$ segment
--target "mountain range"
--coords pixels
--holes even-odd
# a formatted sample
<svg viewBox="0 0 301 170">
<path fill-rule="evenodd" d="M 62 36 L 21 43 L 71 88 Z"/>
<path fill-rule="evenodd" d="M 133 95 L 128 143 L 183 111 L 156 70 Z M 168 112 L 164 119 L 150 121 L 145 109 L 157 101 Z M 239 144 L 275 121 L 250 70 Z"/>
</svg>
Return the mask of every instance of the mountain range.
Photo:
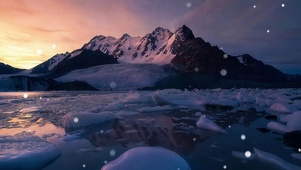
<svg viewBox="0 0 301 170">
<path fill-rule="evenodd" d="M 271 87 L 280 87 L 284 85 L 289 81 L 287 75 L 270 65 L 265 64 L 258 60 L 247 54 L 236 56 L 229 55 L 222 50 L 199 37 L 195 37 L 191 29 L 184 24 L 173 33 L 167 29 L 159 27 L 142 37 L 135 37 L 125 34 L 118 38 L 100 35 L 93 38 L 79 49 L 73 51 L 55 55 L 46 61 L 29 70 L 25 71 L 27 74 L 20 74 L 28 80 L 33 81 L 31 77 L 37 78 L 46 84 L 45 89 L 52 90 L 54 86 L 59 88 L 61 84 L 69 84 L 74 88 L 73 82 L 81 82 L 86 89 L 110 90 L 115 89 L 119 90 L 138 89 L 175 88 L 189 88 L 232 87 L 239 87 L 250 86 L 249 82 L 255 87 L 265 85 L 262 87 L 269 87 L 267 84 L 274 84 Z M 0 74 L 15 73 L 19 71 L 10 67 L 10 72 L 2 70 L 9 70 L 3 67 L 0 62 Z M 230 80 L 231 84 L 225 86 L 225 82 L 229 83 Z M 14 79 L 21 76 L 13 76 Z M 214 85 L 208 85 L 209 81 Z M 26 90 L 35 90 L 34 89 L 24 89 Z M 18 87 L 22 87 L 19 83 Z"/>
</svg>

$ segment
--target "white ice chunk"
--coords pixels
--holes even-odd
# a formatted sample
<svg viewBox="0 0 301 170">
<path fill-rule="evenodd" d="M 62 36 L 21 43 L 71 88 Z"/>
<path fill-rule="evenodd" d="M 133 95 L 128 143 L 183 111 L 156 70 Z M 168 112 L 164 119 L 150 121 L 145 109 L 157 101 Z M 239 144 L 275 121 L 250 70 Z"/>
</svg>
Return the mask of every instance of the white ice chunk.
<svg viewBox="0 0 301 170">
<path fill-rule="evenodd" d="M 267 128 L 273 131 L 279 132 L 281 133 L 285 133 L 289 132 L 289 130 L 286 125 L 276 122 L 270 122 L 267 124 Z"/>
<path fill-rule="evenodd" d="M 0 136 L 0 170 L 38 170 L 43 168 L 48 165 L 59 157 L 60 157 L 61 153 L 55 145 L 45 141 L 40 138 L 36 136 L 22 136 L 17 135 L 13 136 Z"/>
<path fill-rule="evenodd" d="M 241 92 L 238 92 L 236 96 L 235 96 L 238 101 L 245 103 L 250 103 L 254 102 L 254 98 L 249 95 L 245 93 L 240 91 Z"/>
<path fill-rule="evenodd" d="M 114 102 L 110 104 L 103 109 L 103 111 L 118 111 L 124 108 L 124 105 L 122 103 L 118 102 Z"/>
<path fill-rule="evenodd" d="M 156 112 L 165 111 L 169 111 L 174 110 L 169 106 L 158 106 L 152 107 L 146 106 L 148 107 L 143 107 L 137 110 L 140 112 Z"/>
<path fill-rule="evenodd" d="M 219 132 L 223 133 L 227 133 L 226 131 L 216 124 L 211 120 L 207 119 L 205 115 L 202 115 L 199 119 L 196 124 L 197 127 L 208 130 Z"/>
<path fill-rule="evenodd" d="M 170 90 L 166 90 L 158 92 L 153 95 L 153 99 L 157 105 L 171 105 L 190 106 L 198 106 L 207 104 L 209 99 L 206 100 L 200 96 L 195 94 L 192 92 L 185 92 L 172 89 L 168 89 Z"/>
<path fill-rule="evenodd" d="M 31 106 L 33 107 L 29 107 L 21 109 L 19 112 L 24 113 L 30 113 L 41 112 L 42 110 L 42 108 L 37 106 Z"/>
<path fill-rule="evenodd" d="M 264 162 L 269 163 L 273 165 L 282 168 L 280 169 L 291 170 L 300 170 L 301 168 L 301 167 L 297 166 L 286 161 L 275 155 L 271 153 L 265 152 L 258 149 L 254 148 L 254 152 L 256 153 L 258 159 Z"/>
<path fill-rule="evenodd" d="M 184 159 L 174 152 L 160 147 L 137 147 L 129 150 L 124 153 L 115 160 L 109 163 L 102 167 L 102 170 L 157 170 L 189 170 L 191 169 L 188 164 Z"/>
<path fill-rule="evenodd" d="M 115 114 L 111 112 L 107 111 L 105 111 L 100 113 L 82 112 L 71 112 L 65 115 L 64 121 L 64 125 L 66 129 L 73 128 L 77 128 L 91 125 L 100 123 L 111 120 L 115 118 Z"/>
<path fill-rule="evenodd" d="M 277 102 L 278 103 L 275 103 L 268 109 L 279 112 L 292 113 L 298 110 L 293 106 L 291 105 L 290 104 Z"/>
<path fill-rule="evenodd" d="M 280 120 L 287 123 L 287 127 L 289 131 L 301 130 L 301 111 L 297 111 L 292 114 L 286 115 L 281 117 Z"/>
<path fill-rule="evenodd" d="M 129 95 L 121 101 L 123 102 L 121 103 L 149 103 L 153 102 L 152 98 L 149 96 L 144 95 L 137 93 L 131 92 L 127 94 Z"/>
</svg>

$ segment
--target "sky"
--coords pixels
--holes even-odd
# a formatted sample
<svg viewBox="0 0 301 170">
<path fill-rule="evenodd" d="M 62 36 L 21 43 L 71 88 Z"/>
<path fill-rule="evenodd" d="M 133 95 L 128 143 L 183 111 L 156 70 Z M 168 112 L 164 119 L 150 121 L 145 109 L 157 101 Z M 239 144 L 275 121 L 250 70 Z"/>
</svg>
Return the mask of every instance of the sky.
<svg viewBox="0 0 301 170">
<path fill-rule="evenodd" d="M 196 37 L 200 37 L 214 45 L 218 46 L 231 55 L 249 54 L 267 64 L 272 65 L 284 72 L 301 74 L 301 0 L 201 0 L 41 0 L 9 0 L 0 2 L 0 61 L 18 68 L 31 68 L 43 62 L 58 53 L 70 52 L 81 47 L 96 35 L 120 37 L 125 33 L 135 36 L 142 36 L 153 31 L 158 26 L 174 31 L 184 24 L 190 27 Z"/>
</svg>

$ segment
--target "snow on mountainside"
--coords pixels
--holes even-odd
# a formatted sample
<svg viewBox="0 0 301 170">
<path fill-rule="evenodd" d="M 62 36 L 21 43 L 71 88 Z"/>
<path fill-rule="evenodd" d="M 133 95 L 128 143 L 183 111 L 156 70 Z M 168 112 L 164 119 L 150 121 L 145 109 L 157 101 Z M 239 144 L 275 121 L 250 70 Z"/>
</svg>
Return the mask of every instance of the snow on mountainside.
<svg viewBox="0 0 301 170">
<path fill-rule="evenodd" d="M 95 37 L 89 42 L 82 47 L 82 49 L 96 50 L 100 50 L 106 54 L 112 55 L 116 58 L 118 58 L 118 61 L 122 63 L 146 63 L 165 64 L 169 64 L 175 53 L 174 47 L 178 47 L 175 45 L 190 38 L 194 38 L 192 31 L 188 27 L 184 25 L 178 29 L 174 34 L 167 29 L 159 27 L 155 29 L 152 33 L 147 34 L 141 38 L 142 37 L 132 37 L 125 33 L 121 38 L 117 39 L 113 37 L 97 36 Z"/>
<path fill-rule="evenodd" d="M 54 56 L 48 60 L 33 68 L 31 73 L 35 74 L 38 73 L 45 73 L 55 68 L 59 63 L 65 59 L 70 59 L 80 55 L 83 50 L 100 51 L 108 55 L 113 55 L 117 59 L 119 63 L 130 63 L 157 64 L 162 65 L 169 64 L 172 59 L 176 54 L 177 48 L 180 44 L 186 40 L 195 38 L 192 32 L 187 26 L 184 25 L 173 33 L 167 29 L 160 27 L 142 37 L 131 37 L 130 35 L 126 34 L 119 38 L 117 38 L 110 36 L 106 36 L 100 35 L 93 38 L 81 48 L 73 51 L 71 53 L 67 52 L 63 54 L 58 54 Z"/>
</svg>

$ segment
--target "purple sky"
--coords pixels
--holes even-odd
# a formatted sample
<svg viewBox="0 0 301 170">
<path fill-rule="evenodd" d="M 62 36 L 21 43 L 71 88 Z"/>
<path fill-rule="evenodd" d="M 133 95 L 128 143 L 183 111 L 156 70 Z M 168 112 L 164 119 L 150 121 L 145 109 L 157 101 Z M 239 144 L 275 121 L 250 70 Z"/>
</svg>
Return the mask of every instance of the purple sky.
<svg viewBox="0 0 301 170">
<path fill-rule="evenodd" d="M 223 48 L 225 52 L 234 55 L 249 53 L 254 57 L 289 73 L 301 73 L 301 0 L 109 0 L 45 0 L 41 1 L 33 0 L 11 0 L 0 2 L 0 61 L 16 67 L 29 68 L 34 66 L 58 53 L 62 53 L 79 48 L 96 35 L 108 35 L 119 37 L 125 33 L 135 36 L 143 36 L 159 26 L 169 29 L 173 31 L 184 24 L 191 28 L 196 37 L 201 37 L 212 44 Z"/>
</svg>

